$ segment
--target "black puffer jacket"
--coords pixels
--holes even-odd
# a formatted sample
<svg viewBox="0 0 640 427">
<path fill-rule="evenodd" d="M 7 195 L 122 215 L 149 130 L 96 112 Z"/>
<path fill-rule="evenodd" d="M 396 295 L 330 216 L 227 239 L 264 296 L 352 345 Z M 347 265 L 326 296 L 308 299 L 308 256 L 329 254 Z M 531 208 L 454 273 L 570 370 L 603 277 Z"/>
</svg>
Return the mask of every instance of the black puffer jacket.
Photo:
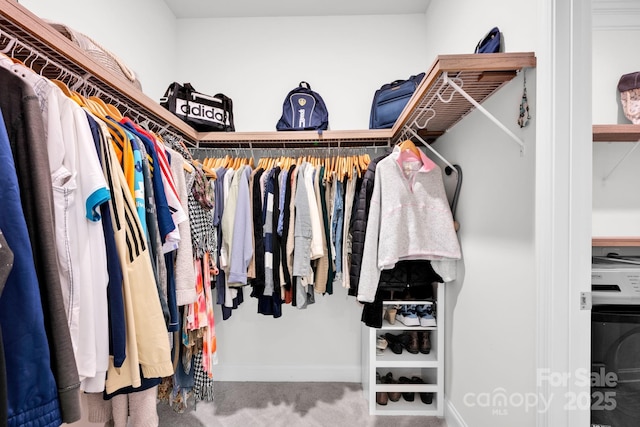
<svg viewBox="0 0 640 427">
<path fill-rule="evenodd" d="M 378 162 L 389 155 L 386 154 L 371 161 L 364 175 L 360 189 L 355 201 L 355 208 L 351 220 L 350 228 L 352 236 L 352 251 L 350 267 L 350 286 L 347 294 L 353 296 L 357 296 L 365 238 L 370 202 L 374 185 L 375 171 Z"/>
</svg>

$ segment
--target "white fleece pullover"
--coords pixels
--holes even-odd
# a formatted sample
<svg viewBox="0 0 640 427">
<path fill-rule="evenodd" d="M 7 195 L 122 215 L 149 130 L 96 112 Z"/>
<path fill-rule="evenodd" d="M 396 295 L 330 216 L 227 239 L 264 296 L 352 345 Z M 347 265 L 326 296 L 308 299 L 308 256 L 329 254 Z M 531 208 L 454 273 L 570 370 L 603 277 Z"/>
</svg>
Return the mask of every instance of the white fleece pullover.
<svg viewBox="0 0 640 427">
<path fill-rule="evenodd" d="M 357 299 L 362 302 L 374 302 L 381 270 L 395 267 L 396 261 L 418 259 L 434 260 L 433 265 L 436 270 L 437 260 L 449 261 L 460 259 L 461 253 L 442 179 L 441 169 L 420 152 L 422 158 L 399 164 L 400 150 L 397 146 L 391 154 L 379 162 L 376 169 L 363 253 L 361 274 Z M 403 170 L 413 169 L 406 176 Z M 415 165 L 420 165 L 420 169 L 416 170 Z"/>
</svg>

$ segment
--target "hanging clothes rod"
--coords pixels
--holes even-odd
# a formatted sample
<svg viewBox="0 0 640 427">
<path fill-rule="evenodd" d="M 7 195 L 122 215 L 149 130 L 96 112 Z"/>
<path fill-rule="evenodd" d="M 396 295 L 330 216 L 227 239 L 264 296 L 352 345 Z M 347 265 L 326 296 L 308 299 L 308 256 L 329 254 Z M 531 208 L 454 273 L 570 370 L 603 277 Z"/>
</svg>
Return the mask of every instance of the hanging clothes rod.
<svg viewBox="0 0 640 427">
<path fill-rule="evenodd" d="M 408 126 L 404 128 L 406 131 L 419 141 L 435 155 L 444 163 L 452 169 L 457 175 L 458 169 L 429 144 L 421 137 L 417 133 L 415 130 Z"/>
<path fill-rule="evenodd" d="M 443 74 L 443 79 L 445 83 L 449 85 L 457 92 L 461 95 L 488 118 L 493 122 L 517 143 L 520 147 L 520 151 L 521 155 L 524 155 L 524 148 L 525 150 L 524 142 L 508 128 L 465 91 L 452 79 L 447 74 L 446 70 Z M 451 99 L 445 100 L 441 97 L 440 93 L 437 94 L 441 102 L 446 103 L 450 102 Z"/>
<path fill-rule="evenodd" d="M 189 150 L 194 159 L 215 158 L 219 158 L 227 156 L 238 157 L 251 157 L 255 159 L 265 157 L 290 157 L 295 158 L 309 156 L 318 157 L 352 156 L 367 153 L 375 155 L 387 147 L 375 146 L 365 146 L 363 147 L 336 147 L 294 148 L 276 147 L 271 148 L 265 147 L 252 147 L 254 148 L 242 147 L 225 148 L 205 147 L 193 148 Z"/>
<path fill-rule="evenodd" d="M 0 51 L 9 57 L 19 60 L 26 66 L 44 77 L 63 81 L 72 91 L 76 91 L 84 96 L 96 96 L 115 106 L 124 115 L 139 123 L 144 124 L 147 129 L 162 136 L 171 136 L 187 143 L 192 146 L 197 146 L 192 142 L 182 137 L 168 129 L 168 125 L 157 121 L 139 109 L 117 96 L 108 93 L 88 80 L 94 77 L 89 72 L 82 76 L 52 58 L 41 50 L 19 38 L 2 27 L 0 31 Z M 39 70 L 34 69 L 34 65 L 39 65 Z"/>
</svg>

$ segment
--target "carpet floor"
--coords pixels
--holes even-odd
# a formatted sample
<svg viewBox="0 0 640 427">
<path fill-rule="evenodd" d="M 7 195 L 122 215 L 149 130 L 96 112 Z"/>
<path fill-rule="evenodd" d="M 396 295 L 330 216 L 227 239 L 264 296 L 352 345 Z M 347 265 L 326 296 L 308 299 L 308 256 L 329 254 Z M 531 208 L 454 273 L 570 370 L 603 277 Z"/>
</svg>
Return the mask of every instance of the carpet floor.
<svg viewBox="0 0 640 427">
<path fill-rule="evenodd" d="M 446 427 L 445 420 L 434 417 L 412 416 L 372 416 L 368 414 L 368 407 L 360 385 L 352 383 L 285 383 L 263 382 L 216 382 L 213 402 L 198 402 L 195 408 L 191 399 L 185 413 L 176 413 L 167 403 L 158 403 L 160 427 L 336 427 Z"/>
</svg>

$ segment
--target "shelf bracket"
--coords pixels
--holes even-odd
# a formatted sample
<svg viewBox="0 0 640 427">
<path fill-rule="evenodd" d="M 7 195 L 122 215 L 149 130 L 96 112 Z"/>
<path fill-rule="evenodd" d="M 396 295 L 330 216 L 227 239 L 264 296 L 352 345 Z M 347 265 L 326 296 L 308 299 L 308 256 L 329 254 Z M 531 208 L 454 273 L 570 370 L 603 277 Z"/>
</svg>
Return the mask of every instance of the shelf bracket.
<svg viewBox="0 0 640 427">
<path fill-rule="evenodd" d="M 603 181 L 606 181 L 621 164 L 633 153 L 640 143 L 640 139 L 634 143 L 634 145 L 627 152 L 615 165 L 610 171 L 608 174 L 603 177 Z"/>
<path fill-rule="evenodd" d="M 517 143 L 520 147 L 520 151 L 521 155 L 524 155 L 524 142 L 501 122 L 465 91 L 457 84 L 455 82 L 453 79 L 449 78 L 448 74 L 445 70 L 443 73 L 443 78 L 444 82 L 451 86 L 452 88 L 466 99 L 476 108 L 481 112 L 501 129 Z"/>
</svg>

